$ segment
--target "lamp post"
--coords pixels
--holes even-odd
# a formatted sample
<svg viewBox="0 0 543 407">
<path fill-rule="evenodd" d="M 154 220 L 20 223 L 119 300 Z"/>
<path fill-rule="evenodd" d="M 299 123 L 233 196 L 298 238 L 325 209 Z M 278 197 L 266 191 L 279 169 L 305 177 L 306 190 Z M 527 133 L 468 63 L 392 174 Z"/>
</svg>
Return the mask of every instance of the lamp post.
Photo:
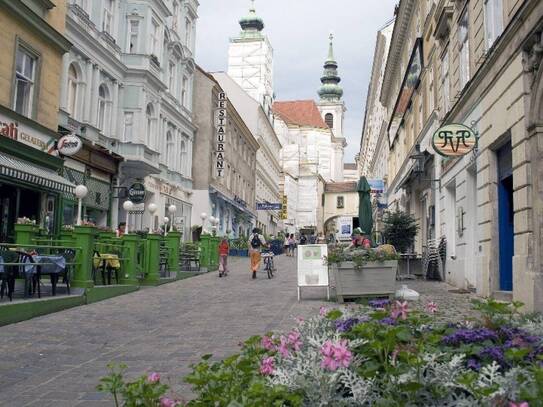
<svg viewBox="0 0 543 407">
<path fill-rule="evenodd" d="M 202 234 L 205 226 L 205 220 L 206 220 L 208 215 L 204 212 L 203 211 L 200 215 L 200 217 L 202 221 Z"/>
<path fill-rule="evenodd" d="M 172 230 L 175 217 L 175 212 L 176 214 L 177 209 L 176 205 L 173 204 L 168 207 L 168 211 L 171 217 L 170 229 L 170 233 Z"/>
<path fill-rule="evenodd" d="M 150 226 L 149 231 L 154 230 L 153 226 L 154 222 L 154 215 L 156 212 L 158 208 L 156 204 L 154 203 L 150 203 L 147 207 L 147 209 L 151 216 Z"/>
<path fill-rule="evenodd" d="M 77 225 L 80 226 L 82 222 L 82 200 L 86 197 L 88 193 L 88 188 L 84 185 L 77 185 L 75 189 L 75 194 L 78 199 L 78 210 L 77 221 Z"/>
<path fill-rule="evenodd" d="M 168 232 L 167 227 L 169 222 L 169 218 L 168 217 L 164 217 L 163 220 L 165 226 L 164 231 L 164 235 L 166 236 Z"/>
<path fill-rule="evenodd" d="M 219 223 L 219 219 L 215 217 L 211 217 L 210 220 L 210 222 L 212 226 L 213 235 L 215 236 L 217 231 L 217 226 Z"/>
<path fill-rule="evenodd" d="M 131 200 L 128 200 L 123 203 L 123 208 L 126 212 L 127 213 L 126 220 L 126 229 L 125 233 L 127 234 L 129 233 L 130 213 L 133 209 L 134 205 Z"/>
</svg>

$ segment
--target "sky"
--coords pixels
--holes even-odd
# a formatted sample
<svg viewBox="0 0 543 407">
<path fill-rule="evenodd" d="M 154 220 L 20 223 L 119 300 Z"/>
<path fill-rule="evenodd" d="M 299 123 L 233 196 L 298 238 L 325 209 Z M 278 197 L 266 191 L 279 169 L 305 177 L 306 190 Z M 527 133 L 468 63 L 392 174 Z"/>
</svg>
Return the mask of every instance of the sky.
<svg viewBox="0 0 543 407">
<path fill-rule="evenodd" d="M 256 12 L 265 22 L 264 32 L 268 37 L 274 49 L 274 89 L 278 101 L 308 99 L 318 100 L 318 90 L 328 49 L 328 37 L 331 31 L 334 35 L 334 50 L 343 89 L 347 109 L 343 131 L 348 144 L 345 151 L 345 162 L 354 162 L 354 156 L 358 153 L 363 124 L 365 103 L 377 33 L 393 17 L 394 7 L 398 0 L 255 0 Z M 249 13 L 250 0 L 200 0 L 199 17 L 197 29 L 196 62 L 206 71 L 227 71 L 229 38 L 238 35 L 241 29 L 238 23 L 239 18 Z"/>
</svg>

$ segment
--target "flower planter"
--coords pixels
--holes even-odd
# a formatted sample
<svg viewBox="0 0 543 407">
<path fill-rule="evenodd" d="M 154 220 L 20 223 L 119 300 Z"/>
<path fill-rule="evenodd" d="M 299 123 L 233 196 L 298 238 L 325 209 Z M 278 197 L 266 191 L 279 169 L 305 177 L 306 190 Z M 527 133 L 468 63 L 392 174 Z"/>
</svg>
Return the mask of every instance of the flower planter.
<svg viewBox="0 0 543 407">
<path fill-rule="evenodd" d="M 392 261 L 376 262 L 369 262 L 364 264 L 361 269 L 356 269 L 353 262 L 344 262 L 340 264 L 334 264 L 332 267 L 336 283 L 336 290 L 338 302 L 343 303 L 345 298 L 381 296 L 387 295 L 392 298 L 395 291 L 395 285 L 398 262 L 395 260 Z"/>
<path fill-rule="evenodd" d="M 247 249 L 239 249 L 239 256 L 243 257 L 247 257 L 249 256 L 248 252 L 250 251 Z"/>
</svg>

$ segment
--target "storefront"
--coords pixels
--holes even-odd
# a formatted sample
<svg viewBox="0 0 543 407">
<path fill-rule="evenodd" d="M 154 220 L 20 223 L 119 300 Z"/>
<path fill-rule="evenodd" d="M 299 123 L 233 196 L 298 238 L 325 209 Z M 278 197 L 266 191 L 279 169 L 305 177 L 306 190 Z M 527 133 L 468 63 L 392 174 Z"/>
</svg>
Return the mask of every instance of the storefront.
<svg viewBox="0 0 543 407">
<path fill-rule="evenodd" d="M 223 236 L 228 236 L 234 238 L 248 238 L 254 226 L 256 218 L 256 214 L 249 209 L 247 203 L 237 196 L 231 197 L 211 186 L 209 190 L 209 196 L 211 209 L 210 214 L 219 220 L 217 227 L 217 234 Z"/>
<path fill-rule="evenodd" d="M 38 225 L 48 234 L 55 234 L 60 228 L 62 215 L 61 210 L 66 199 L 72 199 L 75 184 L 62 177 L 63 167 L 63 160 L 55 156 L 56 152 L 54 146 L 57 139 L 57 134 L 42 126 L 3 107 L 0 108 L 0 241 L 7 242 L 14 240 L 14 225 L 18 219 L 26 218 Z"/>
</svg>

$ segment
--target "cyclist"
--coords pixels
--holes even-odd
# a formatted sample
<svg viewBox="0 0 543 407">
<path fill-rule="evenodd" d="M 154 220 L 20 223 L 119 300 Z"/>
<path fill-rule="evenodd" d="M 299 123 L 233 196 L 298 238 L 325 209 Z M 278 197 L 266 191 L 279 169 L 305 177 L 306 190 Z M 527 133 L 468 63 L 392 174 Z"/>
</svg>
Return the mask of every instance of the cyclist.
<svg viewBox="0 0 543 407">
<path fill-rule="evenodd" d="M 256 273 L 260 267 L 261 257 L 261 248 L 267 245 L 265 239 L 258 228 L 254 228 L 251 235 L 249 239 L 249 251 L 251 263 L 252 278 L 256 280 Z"/>
</svg>

